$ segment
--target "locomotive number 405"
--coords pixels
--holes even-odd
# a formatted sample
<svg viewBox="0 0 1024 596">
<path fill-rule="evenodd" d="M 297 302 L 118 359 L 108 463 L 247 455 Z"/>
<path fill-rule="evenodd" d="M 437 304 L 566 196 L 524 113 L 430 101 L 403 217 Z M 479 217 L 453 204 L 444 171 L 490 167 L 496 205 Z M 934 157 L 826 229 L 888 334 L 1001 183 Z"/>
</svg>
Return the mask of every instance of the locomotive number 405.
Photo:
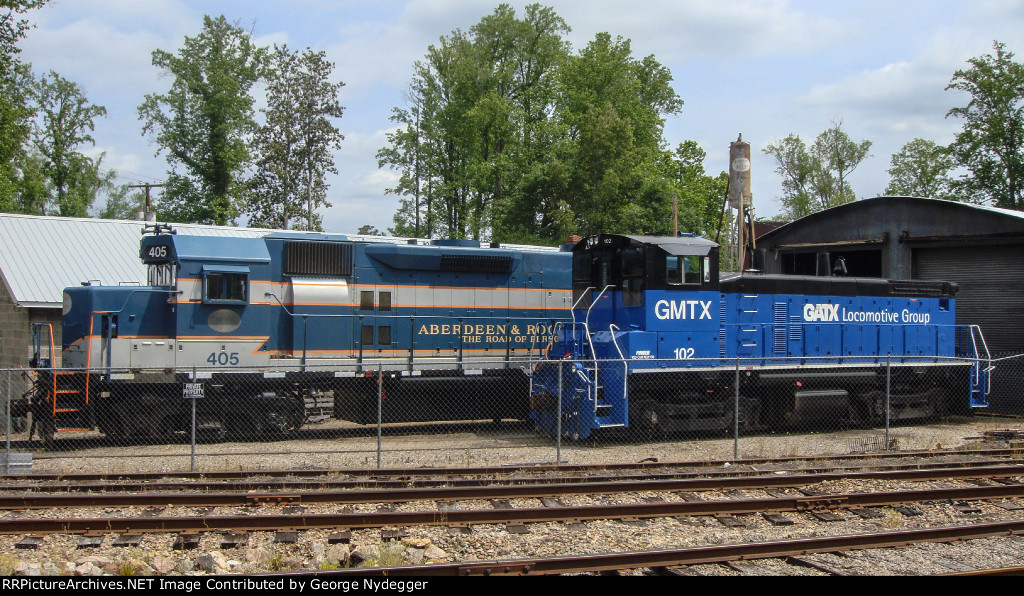
<svg viewBox="0 0 1024 596">
<path fill-rule="evenodd" d="M 219 365 L 223 366 L 228 365 L 234 366 L 239 364 L 240 361 L 238 353 L 215 352 L 210 354 L 210 356 L 205 360 L 212 365 Z"/>
</svg>

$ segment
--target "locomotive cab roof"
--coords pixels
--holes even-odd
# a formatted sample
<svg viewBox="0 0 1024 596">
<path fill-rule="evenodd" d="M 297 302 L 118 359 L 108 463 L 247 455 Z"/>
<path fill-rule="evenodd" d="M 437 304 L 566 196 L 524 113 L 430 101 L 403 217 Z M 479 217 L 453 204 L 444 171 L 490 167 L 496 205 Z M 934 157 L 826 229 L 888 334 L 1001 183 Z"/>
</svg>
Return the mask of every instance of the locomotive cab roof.
<svg viewBox="0 0 1024 596">
<path fill-rule="evenodd" d="M 576 245 L 574 252 L 602 247 L 609 248 L 625 248 L 640 245 L 656 246 L 668 253 L 674 255 L 685 255 L 706 256 L 719 247 L 719 244 L 699 236 L 657 236 L 610 234 L 602 234 L 588 237 Z"/>
</svg>

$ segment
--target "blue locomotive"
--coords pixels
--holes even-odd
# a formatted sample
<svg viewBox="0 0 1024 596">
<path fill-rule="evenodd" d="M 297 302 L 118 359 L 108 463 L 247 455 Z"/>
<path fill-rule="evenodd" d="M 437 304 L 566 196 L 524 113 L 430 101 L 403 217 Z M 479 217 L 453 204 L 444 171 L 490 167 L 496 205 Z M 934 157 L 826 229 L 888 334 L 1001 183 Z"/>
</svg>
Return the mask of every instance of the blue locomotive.
<svg viewBox="0 0 1024 596">
<path fill-rule="evenodd" d="M 34 422 L 45 440 L 61 430 L 98 428 L 109 436 L 152 435 L 190 427 L 190 402 L 181 398 L 184 380 L 204 383 L 204 398 L 196 401 L 201 424 L 234 433 L 256 428 L 270 433 L 297 429 L 310 418 L 311 403 L 329 402 L 328 415 L 361 423 L 377 422 L 377 395 L 385 395 L 383 421 L 404 421 L 527 418 L 527 403 L 520 396 L 528 394 L 528 363 L 551 338 L 553 323 L 569 318 L 571 256 L 567 250 L 491 245 L 470 241 L 356 241 L 341 235 L 278 232 L 259 239 L 178 235 L 161 226 L 142 238 L 139 255 L 148 268 L 148 286 L 84 286 L 65 289 L 63 309 L 63 369 L 47 371 L 48 362 L 37 349 L 36 365 L 42 367 L 33 404 Z"/>
<path fill-rule="evenodd" d="M 753 429 L 784 426 L 824 416 L 873 423 L 888 411 L 893 419 L 914 419 L 985 406 L 990 367 L 979 328 L 954 325 L 956 284 L 944 282 L 752 274 L 719 276 L 719 245 L 699 237 L 661 237 L 605 234 L 588 238 L 574 247 L 572 274 L 573 299 L 572 320 L 560 324 L 545 359 L 536 367 L 531 396 L 531 416 L 539 430 L 582 439 L 605 427 L 633 427 L 658 435 L 677 430 Z"/>
</svg>

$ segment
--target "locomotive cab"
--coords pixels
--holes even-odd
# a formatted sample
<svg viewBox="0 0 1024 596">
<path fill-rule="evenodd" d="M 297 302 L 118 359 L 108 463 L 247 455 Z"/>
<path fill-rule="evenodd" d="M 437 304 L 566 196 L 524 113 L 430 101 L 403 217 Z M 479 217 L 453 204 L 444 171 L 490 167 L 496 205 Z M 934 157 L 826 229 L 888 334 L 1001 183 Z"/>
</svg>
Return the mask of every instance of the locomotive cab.
<svg viewBox="0 0 1024 596">
<path fill-rule="evenodd" d="M 576 320 L 586 321 L 591 329 L 607 329 L 613 324 L 624 330 L 657 330 L 663 326 L 658 323 L 672 317 L 672 309 L 679 313 L 690 308 L 693 297 L 684 297 L 683 292 L 719 292 L 718 244 L 706 239 L 690 235 L 671 237 L 616 235 L 598 235 L 577 244 L 573 254 L 573 297 Z M 704 297 L 705 304 L 713 298 Z"/>
</svg>

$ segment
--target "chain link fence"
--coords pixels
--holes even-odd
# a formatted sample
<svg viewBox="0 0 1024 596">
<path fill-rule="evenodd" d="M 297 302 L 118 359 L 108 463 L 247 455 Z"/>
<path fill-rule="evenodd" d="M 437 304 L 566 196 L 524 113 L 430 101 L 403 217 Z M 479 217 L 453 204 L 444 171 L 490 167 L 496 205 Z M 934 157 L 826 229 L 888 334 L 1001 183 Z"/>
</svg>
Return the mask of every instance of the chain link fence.
<svg viewBox="0 0 1024 596">
<path fill-rule="evenodd" d="M 824 360 L 604 361 L 478 361 L 414 368 L 367 362 L 357 371 L 307 365 L 298 370 L 192 369 L 163 371 L 14 369 L 0 370 L 0 390 L 4 401 L 5 473 L 14 454 L 31 452 L 36 472 L 77 472 L 185 471 L 485 466 L 533 464 L 732 460 L 736 458 L 849 453 L 861 449 L 928 448 L 979 436 L 988 428 L 1019 425 L 1018 421 L 990 415 L 1023 416 L 1024 354 L 995 360 L 989 378 L 980 377 L 975 361 L 933 358 L 916 362 L 844 359 L 841 365 Z M 989 408 L 970 408 L 970 399 L 980 387 L 989 392 Z"/>
</svg>

